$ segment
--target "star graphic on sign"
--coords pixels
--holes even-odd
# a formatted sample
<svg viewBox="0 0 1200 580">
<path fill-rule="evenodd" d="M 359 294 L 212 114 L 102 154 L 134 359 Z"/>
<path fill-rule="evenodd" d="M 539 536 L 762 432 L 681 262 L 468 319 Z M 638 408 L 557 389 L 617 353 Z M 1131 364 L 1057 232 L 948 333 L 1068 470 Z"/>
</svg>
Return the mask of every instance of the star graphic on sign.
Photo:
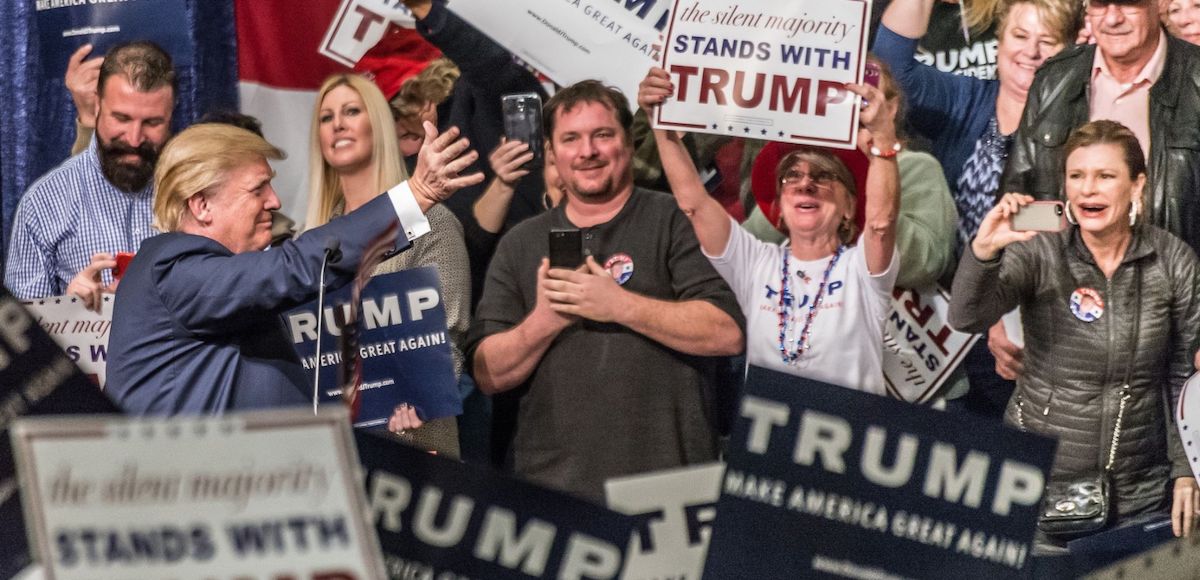
<svg viewBox="0 0 1200 580">
<path fill-rule="evenodd" d="M 766 129 L 762 129 L 761 132 L 762 135 L 766 135 L 767 134 L 767 130 Z"/>
<path fill-rule="evenodd" d="M 718 126 L 715 122 L 713 125 L 712 123 L 712 129 L 714 129 L 714 130 L 718 128 Z"/>
<path fill-rule="evenodd" d="M 749 127 L 745 127 L 744 130 L 745 133 L 749 133 L 750 132 L 750 128 Z"/>
<path fill-rule="evenodd" d="M 781 137 L 785 136 L 784 135 L 784 132 L 781 131 L 777 134 Z"/>
<path fill-rule="evenodd" d="M 734 130 L 733 129 L 733 126 L 731 125 L 726 128 L 730 131 Z"/>
</svg>

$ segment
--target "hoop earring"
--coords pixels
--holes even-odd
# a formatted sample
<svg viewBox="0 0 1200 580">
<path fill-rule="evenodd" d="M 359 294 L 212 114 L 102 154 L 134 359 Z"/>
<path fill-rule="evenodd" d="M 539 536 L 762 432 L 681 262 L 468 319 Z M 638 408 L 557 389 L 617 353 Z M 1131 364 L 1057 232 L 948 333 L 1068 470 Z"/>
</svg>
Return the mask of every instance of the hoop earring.
<svg viewBox="0 0 1200 580">
<path fill-rule="evenodd" d="M 1069 224 L 1074 225 L 1078 225 L 1078 223 L 1075 219 L 1071 210 L 1070 200 L 1067 200 L 1065 204 L 1065 217 Z"/>
<path fill-rule="evenodd" d="M 1129 221 L 1130 227 L 1135 226 L 1137 221 L 1137 216 L 1140 209 L 1140 201 L 1134 200 L 1131 205 L 1129 216 Z"/>
</svg>

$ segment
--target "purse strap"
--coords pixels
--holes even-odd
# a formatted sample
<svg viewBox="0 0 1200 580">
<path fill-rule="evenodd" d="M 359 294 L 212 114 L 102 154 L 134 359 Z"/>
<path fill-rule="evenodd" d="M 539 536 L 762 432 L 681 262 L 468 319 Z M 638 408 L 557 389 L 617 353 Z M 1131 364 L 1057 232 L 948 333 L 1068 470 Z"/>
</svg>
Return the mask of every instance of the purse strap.
<svg viewBox="0 0 1200 580">
<path fill-rule="evenodd" d="M 1122 386 L 1117 418 L 1114 427 L 1112 440 L 1104 470 L 1106 472 L 1110 471 L 1114 463 L 1119 443 L 1123 418 L 1127 403 L 1131 396 L 1131 385 L 1132 367 L 1136 356 L 1140 332 L 1141 305 L 1142 291 L 1142 272 L 1140 260 L 1135 263 L 1135 306 L 1133 336 L 1133 351 L 1128 359 L 1125 378 Z"/>
</svg>

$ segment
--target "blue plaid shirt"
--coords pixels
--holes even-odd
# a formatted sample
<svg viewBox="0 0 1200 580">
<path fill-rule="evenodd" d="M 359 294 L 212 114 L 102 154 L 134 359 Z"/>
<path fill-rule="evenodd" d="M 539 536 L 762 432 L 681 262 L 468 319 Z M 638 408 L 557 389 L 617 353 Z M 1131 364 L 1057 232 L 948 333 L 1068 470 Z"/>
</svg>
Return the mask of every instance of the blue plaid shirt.
<svg viewBox="0 0 1200 580">
<path fill-rule="evenodd" d="M 94 253 L 136 252 L 143 240 L 158 233 L 152 227 L 153 183 L 136 193 L 123 193 L 107 181 L 101 172 L 97 152 L 97 143 L 94 137 L 87 150 L 71 158 L 36 181 L 20 200 L 14 218 L 14 228 L 7 254 L 4 283 L 15 296 L 23 301 L 64 294 L 69 283 L 89 262 Z M 101 273 L 105 284 L 112 283 L 111 270 Z"/>
</svg>

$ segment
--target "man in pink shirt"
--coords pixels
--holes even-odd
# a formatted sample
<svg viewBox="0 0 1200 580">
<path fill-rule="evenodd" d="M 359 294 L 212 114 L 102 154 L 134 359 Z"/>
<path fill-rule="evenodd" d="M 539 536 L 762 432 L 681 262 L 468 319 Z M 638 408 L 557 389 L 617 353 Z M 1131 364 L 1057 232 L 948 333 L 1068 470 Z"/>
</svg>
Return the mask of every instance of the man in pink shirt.
<svg viewBox="0 0 1200 580">
<path fill-rule="evenodd" d="M 1169 230 L 1200 249 L 1200 161 L 1200 58 L 1200 48 L 1165 34 L 1160 23 L 1159 7 L 1154 0 L 1085 0 L 1084 17 L 1097 43 L 1069 48 L 1044 63 L 1036 75 L 1001 183 L 1001 192 L 1024 192 L 1041 199 L 1062 199 L 1065 142 L 1071 131 L 1093 119 L 1109 119 L 1127 125 L 1138 137 L 1148 161 L 1149 179 L 1142 204 L 1144 220 Z"/>
</svg>

